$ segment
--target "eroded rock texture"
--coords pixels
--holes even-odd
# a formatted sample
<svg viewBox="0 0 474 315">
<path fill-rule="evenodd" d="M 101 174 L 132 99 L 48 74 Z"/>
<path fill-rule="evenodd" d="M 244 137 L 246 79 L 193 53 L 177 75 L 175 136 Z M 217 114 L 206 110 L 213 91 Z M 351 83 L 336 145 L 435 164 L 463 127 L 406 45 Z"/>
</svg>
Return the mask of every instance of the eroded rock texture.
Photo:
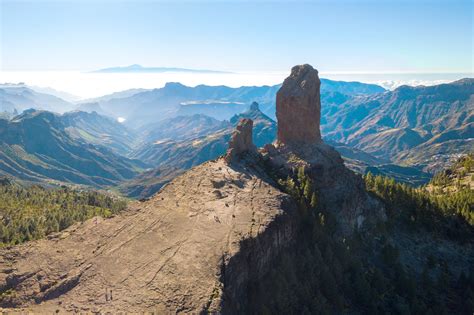
<svg viewBox="0 0 474 315">
<path fill-rule="evenodd" d="M 278 140 L 275 145 L 268 144 L 261 152 L 265 160 L 269 162 L 273 169 L 278 170 L 281 177 L 293 176 L 299 168 L 304 168 L 306 173 L 313 179 L 315 187 L 319 194 L 321 206 L 331 210 L 340 221 L 339 232 L 343 235 L 350 235 L 354 230 L 370 228 L 378 221 L 386 219 L 384 210 L 380 203 L 367 194 L 362 178 L 345 167 L 344 162 L 339 153 L 332 147 L 321 141 L 320 128 L 320 82 L 317 70 L 306 64 L 293 67 L 290 76 L 286 78 L 277 96 Z"/>
<path fill-rule="evenodd" d="M 311 66 L 306 64 L 296 66 L 292 68 L 290 76 L 286 78 L 276 97 L 276 114 L 278 122 L 278 141 L 283 144 L 294 145 L 314 144 L 322 142 L 320 131 L 320 113 L 321 109 L 320 96 L 320 82 L 317 71 Z"/>
<path fill-rule="evenodd" d="M 240 120 L 236 128 L 232 134 L 227 152 L 225 158 L 228 163 L 232 162 L 236 158 L 240 156 L 245 153 L 251 152 L 255 152 L 256 148 L 253 142 L 252 138 L 253 120 L 244 118 Z"/>
</svg>

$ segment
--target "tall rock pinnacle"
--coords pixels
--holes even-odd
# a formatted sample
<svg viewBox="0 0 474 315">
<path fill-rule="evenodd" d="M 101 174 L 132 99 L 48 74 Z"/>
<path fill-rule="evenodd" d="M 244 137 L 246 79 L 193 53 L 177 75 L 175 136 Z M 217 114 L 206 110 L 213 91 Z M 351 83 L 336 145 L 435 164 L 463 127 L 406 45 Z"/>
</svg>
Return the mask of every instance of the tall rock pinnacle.
<svg viewBox="0 0 474 315">
<path fill-rule="evenodd" d="M 250 119 L 245 118 L 240 120 L 236 128 L 232 134 L 231 138 L 229 142 L 229 147 L 225 156 L 225 160 L 229 163 L 237 156 L 241 155 L 248 152 L 256 151 L 256 147 L 253 143 L 252 137 L 253 121 Z"/>
<path fill-rule="evenodd" d="M 276 102 L 276 114 L 278 122 L 278 142 L 285 144 L 313 144 L 322 142 L 320 131 L 320 112 L 321 108 L 320 97 L 320 80 L 318 76 L 318 71 L 314 69 L 311 65 L 305 64 L 292 67 L 290 76 L 286 78 L 282 86 L 277 93 Z"/>
</svg>

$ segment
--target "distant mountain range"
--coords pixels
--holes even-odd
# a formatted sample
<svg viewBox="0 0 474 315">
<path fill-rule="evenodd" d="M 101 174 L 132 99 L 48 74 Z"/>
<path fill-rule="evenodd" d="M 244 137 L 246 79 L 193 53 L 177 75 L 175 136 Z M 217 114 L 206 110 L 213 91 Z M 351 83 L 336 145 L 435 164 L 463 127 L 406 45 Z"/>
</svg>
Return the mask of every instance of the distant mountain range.
<svg viewBox="0 0 474 315">
<path fill-rule="evenodd" d="M 173 118 L 162 121 L 159 126 L 154 132 L 147 134 L 144 143 L 136 149 L 131 156 L 134 158 L 156 166 L 163 165 L 168 165 L 177 167 L 182 169 L 186 169 L 223 154 L 226 150 L 228 141 L 233 130 L 241 118 L 250 118 L 254 120 L 254 132 L 253 137 L 254 143 L 258 146 L 273 142 L 276 137 L 276 122 L 271 119 L 259 110 L 257 103 L 253 103 L 249 110 L 231 118 L 229 122 L 222 122 L 206 116 L 198 114 L 191 116 L 186 116 Z"/>
<path fill-rule="evenodd" d="M 124 91 L 74 104 L 51 95 L 37 92 L 24 85 L 0 85 L 0 113 L 1 173 L 32 181 L 51 181 L 75 183 L 104 187 L 121 183 L 120 189 L 128 195 L 136 197 L 149 195 L 182 171 L 223 154 L 233 129 L 241 117 L 254 119 L 254 143 L 260 146 L 274 141 L 277 127 L 274 118 L 276 93 L 281 85 L 232 88 L 224 86 L 205 86 L 188 87 L 178 83 L 168 83 L 163 88 L 151 90 L 135 89 Z M 354 82 L 341 82 L 322 79 L 321 94 L 322 108 L 321 127 L 324 140 L 334 146 L 343 156 L 347 165 L 355 171 L 389 175 L 399 180 L 416 184 L 426 183 L 435 171 L 460 155 L 473 150 L 474 102 L 474 79 L 465 79 L 448 84 L 426 87 L 402 87 L 389 92 L 379 86 Z M 43 111 L 28 110 L 19 116 L 18 113 L 30 107 L 43 108 L 57 112 L 65 108 L 73 111 L 59 115 Z M 124 123 L 117 122 L 118 116 L 126 119 Z"/>
<path fill-rule="evenodd" d="M 7 112 L 11 113 L 15 112 L 20 112 L 31 108 L 51 111 L 61 113 L 75 109 L 75 105 L 56 96 L 49 94 L 41 93 L 36 91 L 24 84 L 0 84 L 0 112 Z"/>
<path fill-rule="evenodd" d="M 105 102 L 113 99 L 120 98 L 124 98 L 129 97 L 142 92 L 151 91 L 148 89 L 130 89 L 122 91 L 116 92 L 98 97 L 82 100 L 79 102 L 80 104 L 87 103 L 92 103 Z"/>
<path fill-rule="evenodd" d="M 101 135 L 104 144 L 108 143 L 108 137 L 103 132 L 110 127 L 103 124 L 107 118 L 91 117 L 84 117 L 85 113 L 69 113 L 63 116 L 44 111 L 29 110 L 10 120 L 0 119 L 0 174 L 13 176 L 25 181 L 39 181 L 51 183 L 70 183 L 102 187 L 109 186 L 133 177 L 146 167 L 144 163 L 126 158 L 101 145 L 95 145 L 94 142 L 99 142 L 97 135 Z M 93 118 L 98 126 L 102 126 L 103 131 L 91 128 L 91 124 L 84 122 Z"/>
<path fill-rule="evenodd" d="M 167 118 L 183 115 L 204 114 L 219 119 L 230 119 L 233 115 L 241 113 L 248 109 L 249 104 L 255 101 L 259 103 L 262 111 L 271 118 L 275 119 L 275 97 L 280 85 L 268 86 L 246 86 L 235 88 L 224 86 L 215 86 L 199 85 L 195 87 L 190 87 L 177 83 L 168 83 L 162 88 L 135 93 L 135 90 L 123 91 L 121 95 L 111 95 L 101 98 L 91 99 L 86 102 L 97 102 L 103 111 L 115 117 L 124 117 L 129 126 L 136 128 Z M 357 82 L 345 82 L 322 79 L 321 91 L 322 95 L 333 95 L 339 93 L 345 96 L 351 96 L 373 94 L 384 92 L 383 88 L 377 85 Z"/>
<path fill-rule="evenodd" d="M 134 65 L 119 67 L 113 67 L 96 70 L 91 73 L 162 73 L 166 72 L 195 73 L 231 73 L 229 72 L 220 71 L 201 69 L 192 69 L 172 67 L 144 67 L 135 63 Z"/>
<path fill-rule="evenodd" d="M 81 100 L 81 97 L 72 94 L 67 92 L 61 91 L 48 87 L 41 87 L 37 86 L 27 85 L 27 87 L 39 93 L 47 94 L 52 95 L 59 98 L 71 103 L 77 102 Z"/>
<path fill-rule="evenodd" d="M 436 167 L 438 159 L 445 162 L 452 156 L 474 148 L 474 79 L 463 79 L 452 83 L 426 87 L 422 86 L 416 87 L 402 86 L 393 91 L 389 91 L 379 94 L 367 96 L 359 96 L 341 100 L 325 107 L 323 112 L 322 133 L 329 139 L 347 144 L 378 157 L 401 164 L 417 166 L 426 170 L 432 170 Z"/>
</svg>

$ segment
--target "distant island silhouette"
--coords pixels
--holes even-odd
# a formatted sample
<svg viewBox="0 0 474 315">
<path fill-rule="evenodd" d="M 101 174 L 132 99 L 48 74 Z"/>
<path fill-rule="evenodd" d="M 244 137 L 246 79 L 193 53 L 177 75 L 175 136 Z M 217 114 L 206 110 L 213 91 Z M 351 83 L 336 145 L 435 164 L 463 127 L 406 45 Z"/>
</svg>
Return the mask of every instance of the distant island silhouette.
<svg viewBox="0 0 474 315">
<path fill-rule="evenodd" d="M 231 73 L 231 72 L 211 70 L 205 69 L 192 69 L 173 67 L 146 67 L 136 64 L 132 64 L 134 65 L 119 67 L 113 67 L 107 68 L 91 71 L 91 73 L 160 73 L 169 72 L 202 73 Z"/>
</svg>

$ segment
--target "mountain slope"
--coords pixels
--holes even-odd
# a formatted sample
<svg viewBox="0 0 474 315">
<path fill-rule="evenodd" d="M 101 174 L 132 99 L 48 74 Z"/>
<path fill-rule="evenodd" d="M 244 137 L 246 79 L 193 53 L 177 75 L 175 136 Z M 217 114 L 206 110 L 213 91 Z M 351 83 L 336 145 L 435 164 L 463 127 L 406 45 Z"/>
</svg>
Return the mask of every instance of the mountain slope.
<svg viewBox="0 0 474 315">
<path fill-rule="evenodd" d="M 112 219 L 104 220 L 99 218 L 71 228 L 61 235 L 19 246 L 13 250 L 11 263 L 19 267 L 9 278 L 22 279 L 15 286 L 15 292 L 23 292 L 15 297 L 1 299 L 2 306 L 22 306 L 37 312 L 49 312 L 58 309 L 68 312 L 87 311 L 97 307 L 103 312 L 108 311 L 114 313 L 124 310 L 138 313 L 152 311 L 159 313 L 175 312 L 198 313 L 206 309 L 220 309 L 221 283 L 220 277 L 222 265 L 228 265 L 225 275 L 229 283 L 240 277 L 245 279 L 258 272 L 251 267 L 240 269 L 233 269 L 239 259 L 238 253 L 243 250 L 241 243 L 242 238 L 255 239 L 259 234 L 262 250 L 258 255 L 262 258 L 273 256 L 290 241 L 291 230 L 282 235 L 278 243 L 272 243 L 282 224 L 291 226 L 296 218 L 291 216 L 294 209 L 287 196 L 271 185 L 271 180 L 257 170 L 246 171 L 231 168 L 221 161 L 206 163 L 177 178 L 158 195 L 147 203 L 132 205 L 130 209 Z M 4 284 L 7 274 L 0 274 L 0 281 Z M 240 293 L 240 287 L 228 290 Z M 180 211 L 175 207 L 179 199 Z M 36 276 L 21 277 L 26 273 Z M 3 258 L 7 251 L 0 252 Z"/>
<path fill-rule="evenodd" d="M 345 143 L 372 154 L 378 157 L 402 163 L 406 162 L 426 169 L 430 168 L 430 159 L 446 154 L 443 149 L 444 145 L 452 141 L 457 141 L 458 145 L 466 147 L 472 146 L 472 138 L 474 138 L 474 79 L 463 79 L 452 83 L 426 87 L 413 87 L 403 86 L 391 92 L 370 96 L 360 96 L 351 98 L 339 105 L 339 110 L 325 118 L 327 123 L 322 127 L 327 137 L 332 140 Z M 424 154 L 423 158 L 417 157 Z"/>
<path fill-rule="evenodd" d="M 177 141 L 201 137 L 217 131 L 221 129 L 229 127 L 228 122 L 220 121 L 208 116 L 199 114 L 188 116 L 179 116 L 164 120 L 145 126 L 140 129 L 142 134 L 140 137 L 140 141 L 144 143 L 152 143 L 166 139 L 174 140 Z"/>
<path fill-rule="evenodd" d="M 136 141 L 137 135 L 136 133 L 126 128 L 124 125 L 109 117 L 100 115 L 96 112 L 89 113 L 80 111 L 76 111 L 72 112 L 67 112 L 60 117 L 61 121 L 64 125 L 67 132 L 73 139 L 79 139 L 85 142 L 104 146 L 119 154 L 124 155 L 128 154 L 132 149 Z"/>
<path fill-rule="evenodd" d="M 46 110 L 61 113 L 72 110 L 74 109 L 74 105 L 62 99 L 52 95 L 37 92 L 22 84 L 0 84 L 0 112 L 4 111 L 13 112 L 15 109 L 19 112 L 30 108 Z"/>
<path fill-rule="evenodd" d="M 102 146 L 95 145 L 72 138 L 67 131 L 67 127 L 64 123 L 61 116 L 46 111 L 28 111 L 10 120 L 0 120 L 0 169 L 1 173 L 13 176 L 23 180 L 40 181 L 55 181 L 100 186 L 115 184 L 119 181 L 133 178 L 144 164 L 120 156 Z"/>
</svg>

